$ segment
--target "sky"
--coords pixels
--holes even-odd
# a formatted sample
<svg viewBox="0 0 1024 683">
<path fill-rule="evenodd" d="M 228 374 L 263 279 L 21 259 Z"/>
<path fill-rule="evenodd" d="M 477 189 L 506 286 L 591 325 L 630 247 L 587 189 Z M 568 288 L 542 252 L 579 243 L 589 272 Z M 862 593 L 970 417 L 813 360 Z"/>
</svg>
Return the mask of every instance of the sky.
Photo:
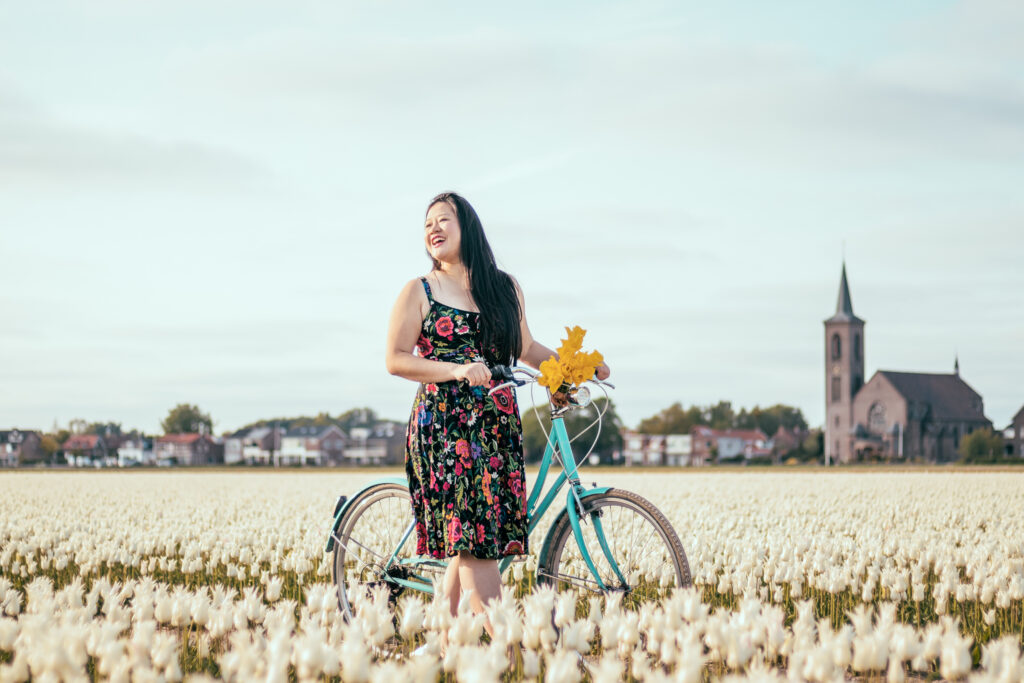
<svg viewBox="0 0 1024 683">
<path fill-rule="evenodd" d="M 865 321 L 865 368 L 949 373 L 958 354 L 963 378 L 984 397 L 986 415 L 1002 428 L 1024 403 L 1024 46 L 1024 4 L 1006 1 L 615 3 L 214 2 L 210 1 L 0 3 L 0 427 L 47 429 L 73 420 L 112 421 L 154 432 L 174 404 L 192 402 L 211 414 L 218 434 L 257 419 L 371 407 L 384 417 L 406 420 L 416 385 L 385 372 L 383 350 L 388 314 L 403 284 L 429 270 L 421 226 L 430 196 L 458 190 L 476 207 L 500 265 L 521 282 L 532 335 L 554 348 L 569 324 L 586 328 L 585 348 L 601 350 L 611 368 L 616 408 L 629 426 L 671 404 L 797 405 L 815 426 L 824 416 L 824 319 L 833 314 L 844 257 L 855 311 Z"/>
</svg>

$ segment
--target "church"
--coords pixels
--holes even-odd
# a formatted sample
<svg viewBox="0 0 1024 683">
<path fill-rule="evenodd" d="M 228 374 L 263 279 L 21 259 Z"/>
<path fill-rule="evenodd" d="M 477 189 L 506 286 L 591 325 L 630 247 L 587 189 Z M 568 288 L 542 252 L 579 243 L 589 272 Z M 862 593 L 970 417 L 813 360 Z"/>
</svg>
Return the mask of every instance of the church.
<svg viewBox="0 0 1024 683">
<path fill-rule="evenodd" d="M 878 370 L 865 384 L 864 379 L 865 355 L 864 320 L 854 314 L 844 262 L 835 314 L 825 320 L 825 464 L 855 462 L 862 459 L 882 458 L 892 461 L 922 460 L 932 462 L 948 462 L 958 459 L 960 440 L 975 429 L 992 428 L 992 423 L 984 415 L 982 397 L 960 377 L 958 360 L 951 374 Z"/>
</svg>

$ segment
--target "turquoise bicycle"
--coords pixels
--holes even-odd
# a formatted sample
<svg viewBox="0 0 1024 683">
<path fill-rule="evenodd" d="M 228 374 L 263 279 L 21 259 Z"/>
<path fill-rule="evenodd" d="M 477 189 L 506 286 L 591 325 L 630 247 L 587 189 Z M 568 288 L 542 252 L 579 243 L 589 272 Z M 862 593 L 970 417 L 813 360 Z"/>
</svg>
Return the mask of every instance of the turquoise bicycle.
<svg viewBox="0 0 1024 683">
<path fill-rule="evenodd" d="M 577 461 L 563 419 L 568 412 L 591 404 L 588 383 L 604 390 L 612 384 L 594 379 L 572 388 L 561 405 L 551 402 L 551 427 L 545 452 L 527 504 L 530 536 L 568 483 L 564 507 L 558 511 L 542 542 L 532 579 L 560 590 L 574 588 L 594 594 L 622 592 L 624 606 L 663 597 L 674 588 L 692 585 L 685 549 L 667 518 L 651 502 L 632 492 L 606 486 L 585 487 L 581 482 Z M 376 480 L 352 496 L 339 498 L 325 551 L 333 552 L 332 575 L 338 590 L 339 605 L 347 619 L 353 618 L 352 591 L 385 586 L 394 601 L 404 589 L 433 594 L 433 579 L 444 572 L 448 562 L 415 554 L 415 525 L 407 480 L 399 476 Z M 535 383 L 539 373 L 531 368 L 498 366 L 492 369 L 492 377 L 501 383 L 489 391 Z M 557 460 L 562 470 L 541 499 L 551 464 Z M 502 577 L 513 563 L 525 559 L 506 557 L 498 561 Z M 597 411 L 597 418 L 575 438 L 596 425 L 599 433 L 603 411 Z"/>
</svg>

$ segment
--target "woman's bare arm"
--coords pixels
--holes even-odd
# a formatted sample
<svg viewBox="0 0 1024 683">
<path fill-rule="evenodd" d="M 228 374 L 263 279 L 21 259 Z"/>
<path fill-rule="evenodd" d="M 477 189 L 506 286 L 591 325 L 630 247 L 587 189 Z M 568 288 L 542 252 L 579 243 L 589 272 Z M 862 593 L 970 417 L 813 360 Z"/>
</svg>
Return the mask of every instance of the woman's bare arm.
<svg viewBox="0 0 1024 683">
<path fill-rule="evenodd" d="M 413 279 L 405 285 L 399 294 L 391 312 L 386 339 L 385 360 L 387 372 L 417 382 L 432 383 L 464 379 L 474 386 L 482 386 L 490 380 L 490 372 L 483 363 L 458 364 L 427 359 L 414 355 L 413 351 L 419 338 L 429 304 L 419 279 Z"/>
</svg>

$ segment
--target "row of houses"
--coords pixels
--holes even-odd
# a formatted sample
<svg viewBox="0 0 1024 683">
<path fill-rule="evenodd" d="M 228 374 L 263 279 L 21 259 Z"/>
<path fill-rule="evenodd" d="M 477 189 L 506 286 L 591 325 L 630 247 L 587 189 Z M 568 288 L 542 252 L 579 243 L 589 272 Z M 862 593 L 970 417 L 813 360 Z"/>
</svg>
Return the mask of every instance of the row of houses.
<svg viewBox="0 0 1024 683">
<path fill-rule="evenodd" d="M 0 430 L 0 467 L 14 467 L 25 460 L 35 458 L 40 451 L 41 436 L 36 432 L 31 430 L 10 429 L 12 430 Z"/>
<path fill-rule="evenodd" d="M 260 427 L 241 430 L 225 438 L 223 444 L 223 464 L 257 464 L 281 466 L 300 465 L 342 466 L 355 465 L 380 465 L 401 463 L 404 456 L 405 424 L 391 421 L 382 421 L 375 424 L 352 427 L 346 432 L 336 425 L 295 427 L 288 429 L 277 427 Z"/>
<path fill-rule="evenodd" d="M 750 430 L 736 429 L 717 430 L 706 426 L 694 426 L 688 434 L 676 434 L 660 435 L 628 431 L 623 434 L 623 460 L 625 466 L 702 466 L 712 463 L 772 457 L 776 443 L 799 444 L 802 434 L 780 428 L 772 439 L 759 429 Z"/>
<path fill-rule="evenodd" d="M 405 424 L 382 420 L 374 424 L 353 427 L 346 432 L 336 425 L 292 427 L 259 427 L 243 429 L 227 436 L 219 437 L 196 433 L 173 434 L 151 437 L 136 434 L 122 435 L 73 434 L 59 447 L 58 462 L 75 467 L 186 466 L 218 465 L 331 466 L 399 464 L 404 456 Z M 41 435 L 34 430 L 0 430 L 0 467 L 13 467 L 43 459 L 40 448 Z"/>
</svg>

